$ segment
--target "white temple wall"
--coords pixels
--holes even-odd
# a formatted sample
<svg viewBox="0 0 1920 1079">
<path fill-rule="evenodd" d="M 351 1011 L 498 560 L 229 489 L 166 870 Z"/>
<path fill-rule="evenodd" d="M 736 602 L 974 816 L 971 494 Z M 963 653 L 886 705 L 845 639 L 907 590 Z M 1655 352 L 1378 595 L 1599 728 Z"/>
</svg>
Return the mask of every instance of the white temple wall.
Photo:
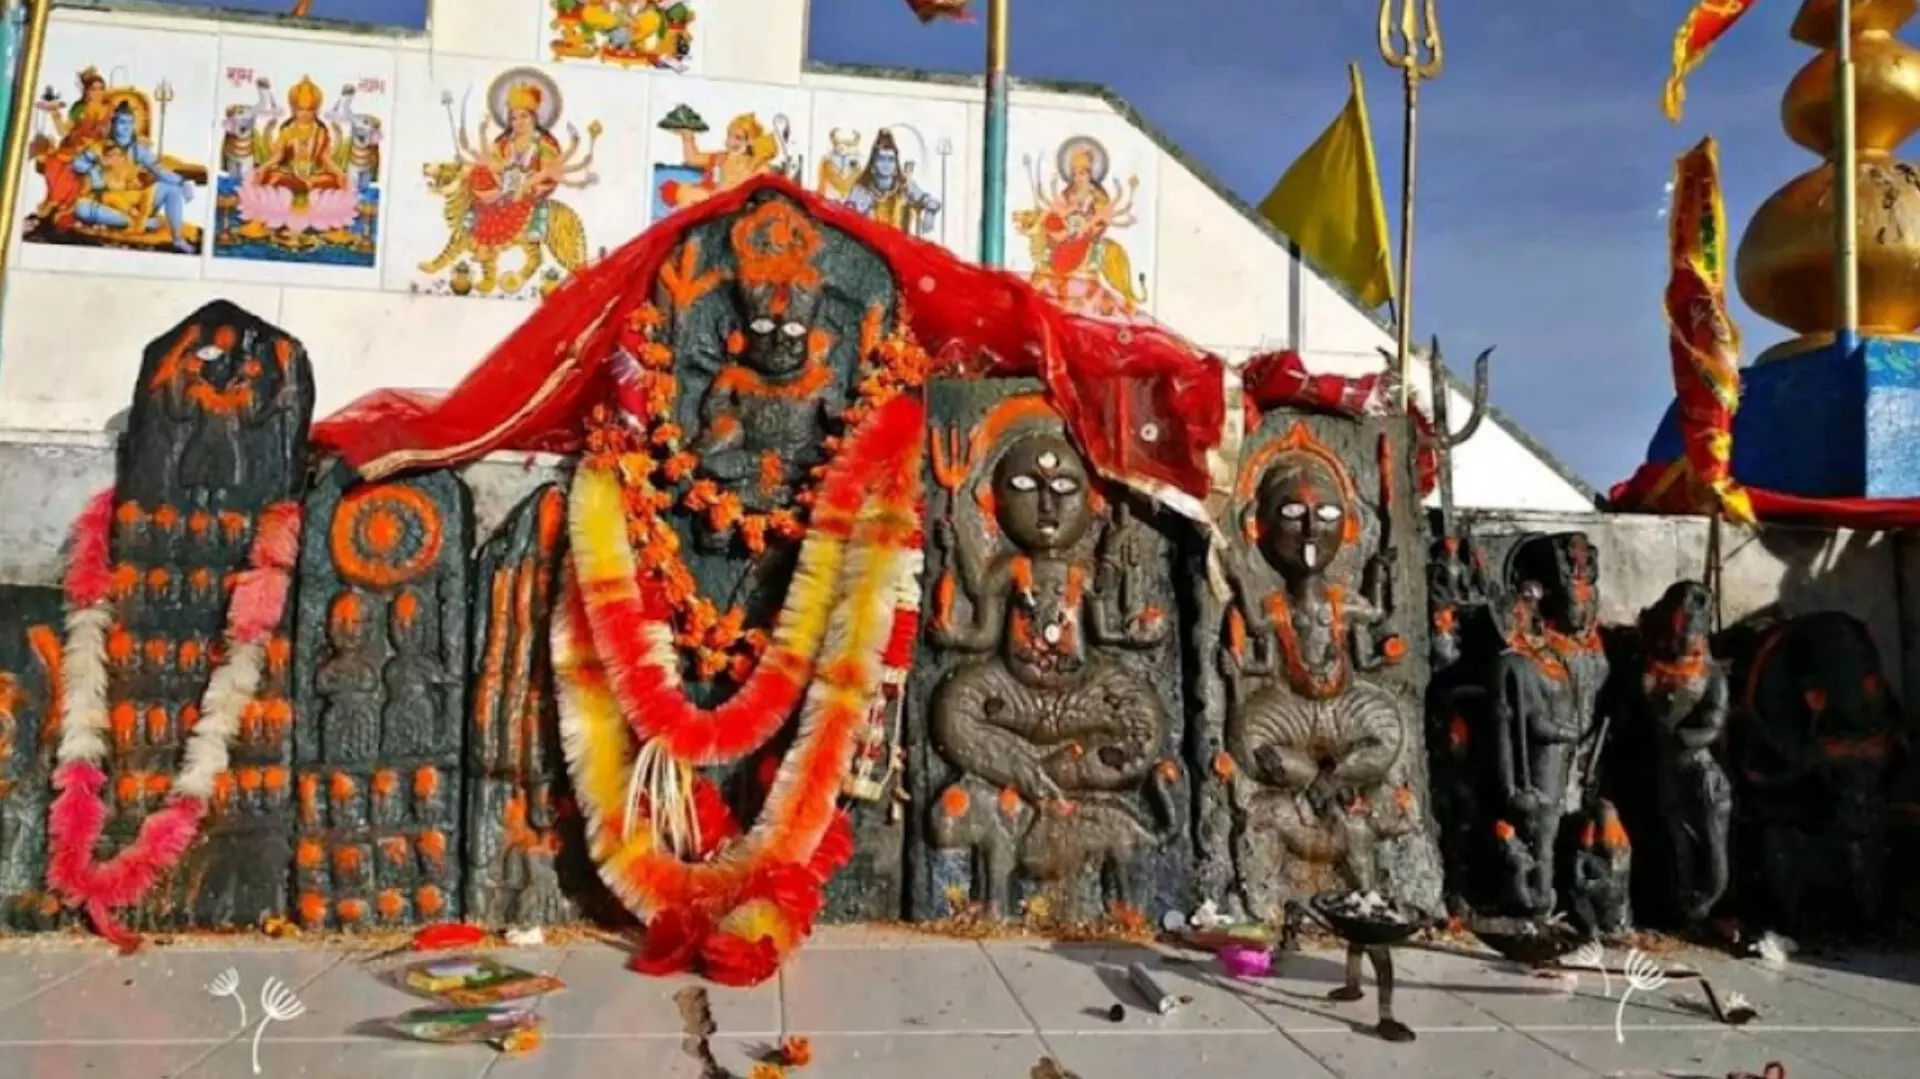
<svg viewBox="0 0 1920 1079">
<path fill-rule="evenodd" d="M 225 296 L 303 339 L 313 358 L 323 414 L 378 386 L 448 387 L 530 312 L 569 255 L 592 257 L 627 240 L 664 214 L 663 184 L 688 181 L 680 135 L 657 126 L 680 105 L 697 113 L 707 130 L 694 136 L 697 150 L 713 150 L 733 116 L 750 113 L 770 128 L 784 116 L 793 172 L 814 189 L 834 132 L 858 133 L 862 160 L 878 127 L 893 128 L 920 185 L 945 203 L 928 236 L 970 259 L 978 255 L 982 115 L 978 87 L 955 81 L 887 79 L 805 70 L 805 0 L 695 0 L 694 49 L 686 74 L 551 59 L 546 8 L 535 0 L 444 0 L 426 37 L 325 32 L 142 13 L 57 12 L 41 82 L 73 102 L 77 72 L 89 65 L 150 95 L 164 81 L 171 91 L 160 150 L 219 177 L 226 112 L 251 106 L 265 77 L 280 106 L 302 76 L 311 76 L 333 107 L 342 83 L 357 85 L 356 112 L 380 119 L 379 205 L 364 200 L 357 223 L 375 219 L 374 240 L 330 263 L 260 259 L 261 244 L 237 228 L 238 182 L 225 201 L 203 184 L 184 214 L 202 233 L 197 254 L 27 241 L 16 226 L 0 328 L 0 442 L 94 441 L 128 402 L 142 347 L 206 300 Z M 1378 369 L 1390 335 L 1104 97 L 1021 87 L 1014 92 L 1009 155 L 1009 212 L 1033 208 L 1035 180 L 1049 187 L 1073 147 L 1093 145 L 1106 158 L 1107 189 L 1133 206 L 1108 235 L 1116 251 L 1097 303 L 1129 302 L 1232 361 L 1291 343 L 1314 369 L 1352 374 Z M 422 268 L 449 246 L 448 206 L 428 185 L 427 171 L 455 160 L 455 126 L 474 139 L 494 77 L 524 64 L 545 72 L 562 103 L 551 130 L 564 147 L 575 131 L 595 155 L 554 197 L 580 222 L 571 251 L 563 240 L 545 245 L 541 271 L 525 282 L 504 280 L 522 264 L 518 250 L 501 256 L 491 297 L 470 248 L 432 272 Z M 1455 456 L 1456 494 L 1462 505 L 1549 511 L 1591 508 L 1586 495 L 1504 425 L 1490 422 Z M 1037 252 L 1011 220 L 1006 241 L 1011 269 L 1028 271 Z M 23 220 L 46 195 L 43 179 L 30 171 L 22 188 Z M 1464 368 L 1474 342 L 1449 346 L 1455 369 Z M 1468 402 L 1456 394 L 1455 419 L 1464 418 Z"/>
</svg>

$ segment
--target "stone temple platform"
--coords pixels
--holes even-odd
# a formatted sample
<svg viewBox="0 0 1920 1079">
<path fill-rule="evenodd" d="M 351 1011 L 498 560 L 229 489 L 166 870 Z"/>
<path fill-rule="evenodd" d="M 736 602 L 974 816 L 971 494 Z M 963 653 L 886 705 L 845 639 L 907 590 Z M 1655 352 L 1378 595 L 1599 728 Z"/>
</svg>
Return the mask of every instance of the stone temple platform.
<svg viewBox="0 0 1920 1079">
<path fill-rule="evenodd" d="M 1920 1052 L 1920 954 L 1798 959 L 1781 969 L 1694 953 L 1662 954 L 1661 963 L 1704 970 L 1723 999 L 1738 992 L 1760 1009 L 1761 1018 L 1738 1031 L 1713 1023 L 1697 984 L 1677 981 L 1629 999 L 1618 1043 L 1613 1029 L 1621 982 L 1533 976 L 1488 958 L 1411 949 L 1397 953 L 1401 979 L 1396 1011 L 1419 1033 L 1414 1044 L 1388 1045 L 1354 1026 L 1372 1021 L 1373 1003 L 1331 1004 L 1323 998 L 1339 977 L 1338 957 L 1318 950 L 1289 955 L 1270 977 L 1241 982 L 1165 950 L 1013 940 L 980 943 L 876 930 L 828 928 L 799 953 L 776 979 L 747 992 L 712 988 L 713 1054 L 724 1073 L 745 1078 L 758 1056 L 789 1035 L 811 1039 L 814 1062 L 786 1074 L 799 1079 L 1177 1079 L 1369 1079 L 1418 1075 L 1472 1079 L 1588 1079 L 1595 1076 L 1723 1077 L 1781 1062 L 1791 1079 L 1892 1079 L 1912 1075 Z M 277 1079 L 714 1079 L 685 1047 L 675 992 L 690 982 L 644 978 L 625 971 L 622 952 L 603 942 L 496 953 L 512 963 L 558 973 L 568 989 L 541 1002 L 548 1041 L 528 1056 L 502 1059 L 486 1048 L 420 1045 L 383 1039 L 371 1023 L 423 1003 L 381 983 L 376 959 L 308 944 L 176 943 L 122 959 L 94 941 L 55 938 L 7 944 L 0 952 L 0 1075 L 36 1079 L 241 1079 L 252 1075 L 250 1044 L 232 1000 L 213 998 L 202 987 L 230 967 L 238 972 L 251 1021 L 259 1022 L 259 985 L 271 976 L 290 984 L 308 1009 L 302 1017 L 268 1026 L 259 1052 L 263 1076 Z M 1168 991 L 1192 1000 L 1167 1017 L 1142 1008 L 1124 973 L 1133 961 L 1149 964 Z M 1116 1000 L 1128 1006 L 1121 1023 L 1107 1017 Z"/>
</svg>

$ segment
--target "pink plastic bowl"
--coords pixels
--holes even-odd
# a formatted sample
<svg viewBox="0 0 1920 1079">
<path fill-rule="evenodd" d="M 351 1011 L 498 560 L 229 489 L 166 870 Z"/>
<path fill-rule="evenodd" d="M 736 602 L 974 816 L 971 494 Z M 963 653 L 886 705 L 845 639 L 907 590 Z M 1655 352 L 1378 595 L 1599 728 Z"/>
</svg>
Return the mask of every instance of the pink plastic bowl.
<svg viewBox="0 0 1920 1079">
<path fill-rule="evenodd" d="M 1224 970 L 1233 977 L 1248 978 L 1266 975 L 1270 972 L 1272 963 L 1271 953 L 1266 948 L 1232 945 L 1219 949 L 1218 959 Z"/>
</svg>

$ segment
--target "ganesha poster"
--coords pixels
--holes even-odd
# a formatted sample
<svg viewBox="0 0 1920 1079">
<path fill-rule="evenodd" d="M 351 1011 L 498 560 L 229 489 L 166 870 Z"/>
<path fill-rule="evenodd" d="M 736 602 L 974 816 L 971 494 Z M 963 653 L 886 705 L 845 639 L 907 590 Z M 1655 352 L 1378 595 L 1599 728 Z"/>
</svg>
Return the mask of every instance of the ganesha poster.
<svg viewBox="0 0 1920 1079">
<path fill-rule="evenodd" d="M 408 55 L 399 60 L 396 128 L 407 135 L 394 146 L 381 273 L 387 288 L 435 295 L 530 300 L 549 294 L 576 272 L 640 232 L 645 207 L 635 205 L 634 190 L 643 175 L 649 80 L 629 73 L 553 66 L 511 66 L 470 59 Z"/>
<path fill-rule="evenodd" d="M 1070 311 L 1122 321 L 1151 311 L 1157 222 L 1158 147 L 1118 116 L 1065 110 L 1015 109 L 1010 116 L 1005 244 L 1008 267 L 1026 275 L 1039 290 Z"/>
<path fill-rule="evenodd" d="M 391 30 L 422 31 L 427 29 L 431 0 L 145 0 L 145 2 L 204 16 L 239 15 L 287 18 L 327 23 L 345 23 Z"/>
<path fill-rule="evenodd" d="M 616 68 L 697 74 L 701 41 L 707 28 L 699 21 L 712 0 L 534 0 L 543 10 L 537 47 L 541 56 L 552 61 L 591 64 Z"/>
<path fill-rule="evenodd" d="M 57 22 L 48 29 L 39 90 L 23 89 L 15 108 L 30 110 L 31 131 L 20 196 L 21 265 L 33 269 L 191 279 L 200 276 L 210 209 L 218 40 L 216 36 Z"/>
<path fill-rule="evenodd" d="M 387 133 L 391 127 L 395 64 L 392 51 L 257 38 L 225 37 L 221 46 L 218 94 L 219 144 L 209 276 L 281 283 L 378 287 L 376 265 L 385 208 Z"/>
<path fill-rule="evenodd" d="M 649 134 L 649 170 L 643 205 L 651 223 L 764 173 L 779 173 L 799 183 L 807 183 L 811 101 L 805 91 L 760 84 L 688 78 L 655 82 Z"/>
<path fill-rule="evenodd" d="M 977 247 L 978 227 L 967 198 L 980 169 L 969 161 L 968 106 L 958 101 L 893 95 L 816 91 L 811 129 L 813 150 L 802 183 L 811 191 L 897 229 L 939 243 L 968 258 Z"/>
</svg>

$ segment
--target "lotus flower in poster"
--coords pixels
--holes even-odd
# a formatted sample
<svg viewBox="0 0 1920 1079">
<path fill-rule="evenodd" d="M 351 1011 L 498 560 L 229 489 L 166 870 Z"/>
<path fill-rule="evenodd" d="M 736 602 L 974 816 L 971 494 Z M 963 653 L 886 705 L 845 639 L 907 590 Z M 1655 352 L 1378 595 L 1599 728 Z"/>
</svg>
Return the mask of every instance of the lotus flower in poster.
<svg viewBox="0 0 1920 1079">
<path fill-rule="evenodd" d="M 908 6 L 922 23 L 931 23 L 938 20 L 947 20 L 965 22 L 973 21 L 969 7 L 972 0 L 906 0 Z"/>
</svg>

